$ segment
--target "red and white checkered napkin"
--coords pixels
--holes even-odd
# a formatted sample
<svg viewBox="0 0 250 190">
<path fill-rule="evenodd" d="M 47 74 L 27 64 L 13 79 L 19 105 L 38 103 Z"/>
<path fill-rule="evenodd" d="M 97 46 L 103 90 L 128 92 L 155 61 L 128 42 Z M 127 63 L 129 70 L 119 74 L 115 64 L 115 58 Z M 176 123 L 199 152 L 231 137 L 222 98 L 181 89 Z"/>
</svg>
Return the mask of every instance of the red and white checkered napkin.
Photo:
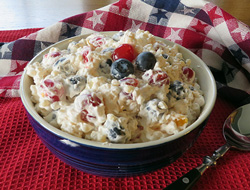
<svg viewBox="0 0 250 190">
<path fill-rule="evenodd" d="M 218 85 L 218 91 L 235 102 L 241 104 L 250 102 L 250 28 L 229 14 L 213 4 L 204 1 L 172 0 L 122 0 L 101 9 L 77 15 L 63 20 L 28 36 L 9 43 L 0 43 L 0 96 L 5 97 L 14 97 L 19 96 L 18 92 L 20 77 L 26 64 L 39 52 L 43 49 L 56 42 L 77 35 L 90 33 L 94 31 L 106 31 L 135 30 L 139 28 L 150 32 L 155 35 L 175 42 L 189 49 L 198 55 L 210 68 L 214 75 Z"/>
</svg>

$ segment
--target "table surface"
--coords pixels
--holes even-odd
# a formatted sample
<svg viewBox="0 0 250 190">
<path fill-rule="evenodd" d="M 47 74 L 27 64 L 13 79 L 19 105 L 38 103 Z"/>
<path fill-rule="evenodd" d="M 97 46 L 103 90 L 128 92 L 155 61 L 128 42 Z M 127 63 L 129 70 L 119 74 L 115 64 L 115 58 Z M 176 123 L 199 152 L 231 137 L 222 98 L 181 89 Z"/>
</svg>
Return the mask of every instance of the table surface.
<svg viewBox="0 0 250 190">
<path fill-rule="evenodd" d="M 42 0 L 44 1 L 24 0 L 13 1 L 7 0 L 1 0 L 0 23 L 0 30 L 9 30 L 29 28 L 41 28 L 49 26 L 61 20 L 74 15 L 100 8 L 112 3 L 116 2 L 118 0 L 76 0 L 72 1 L 66 0 Z M 250 5 L 249 0 L 242 0 L 238 1 L 232 0 L 209 0 L 207 1 L 212 2 L 220 7 L 232 15 L 246 24 L 250 26 L 250 15 L 248 12 L 250 9 Z"/>
<path fill-rule="evenodd" d="M 93 10 L 103 7 L 112 3 L 116 2 L 118 0 L 75 0 L 71 1 L 67 0 L 40 0 L 36 1 L 32 0 L 20 0 L 16 1 L 10 0 L 0 0 L 2 2 L 0 14 L 0 30 L 8 30 L 30 28 L 41 28 L 49 26 L 59 21 L 74 15 Z"/>
</svg>

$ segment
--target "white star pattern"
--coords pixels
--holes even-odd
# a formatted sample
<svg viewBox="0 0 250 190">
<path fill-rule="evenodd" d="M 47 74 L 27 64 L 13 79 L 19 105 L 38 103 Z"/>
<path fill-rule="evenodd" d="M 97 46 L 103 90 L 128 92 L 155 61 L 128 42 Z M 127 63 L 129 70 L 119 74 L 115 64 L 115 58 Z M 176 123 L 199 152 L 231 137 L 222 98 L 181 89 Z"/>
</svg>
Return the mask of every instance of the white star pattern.
<svg viewBox="0 0 250 190">
<path fill-rule="evenodd" d="M 194 13 L 192 8 L 187 8 L 185 5 L 183 11 L 185 16 L 187 14 L 189 13 L 196 14 Z"/>
<path fill-rule="evenodd" d="M 1 94 L 5 91 L 7 90 L 5 89 L 0 89 L 0 94 Z"/>
<path fill-rule="evenodd" d="M 134 20 L 132 20 L 132 22 L 131 31 L 135 31 L 139 29 L 142 24 L 143 23 L 136 24 Z"/>
<path fill-rule="evenodd" d="M 238 26 L 239 27 L 235 29 L 231 32 L 234 33 L 240 33 L 240 34 L 242 38 L 242 40 L 245 40 L 246 36 L 249 32 L 248 30 L 249 30 L 246 26 L 241 23 L 239 23 Z"/>
<path fill-rule="evenodd" d="M 87 19 L 87 20 L 92 21 L 93 25 L 93 27 L 94 29 L 97 24 L 101 24 L 104 25 L 104 24 L 101 19 L 104 13 L 102 13 L 98 15 L 95 10 L 94 12 L 93 10 L 93 16 Z"/>
<path fill-rule="evenodd" d="M 218 7 L 216 7 L 215 13 L 220 16 L 221 16 L 222 18 L 223 14 L 220 8 Z"/>
<path fill-rule="evenodd" d="M 47 47 L 42 41 L 41 43 L 41 47 L 40 47 L 42 50 L 46 48 Z"/>
<path fill-rule="evenodd" d="M 11 61 L 10 61 L 7 59 L 0 59 L 0 67 L 1 65 L 0 74 L 0 80 L 2 76 L 3 77 L 7 75 L 9 75 L 11 68 Z"/>
<path fill-rule="evenodd" d="M 176 31 L 175 30 L 171 28 L 171 33 L 166 39 L 170 40 L 176 42 L 174 41 L 181 40 L 180 35 L 179 37 L 179 33 L 181 29 L 180 29 Z"/>
<path fill-rule="evenodd" d="M 5 52 L 5 49 L 4 44 L 1 49 L 0 47 L 0 54 L 2 57 Z"/>
<path fill-rule="evenodd" d="M 1 56 L 1 53 L 3 58 L 4 54 L 9 53 L 11 53 L 11 50 L 9 48 L 9 44 L 4 44 L 0 50 L 0 54 Z"/>
<path fill-rule="evenodd" d="M 208 44 L 212 46 L 212 50 L 214 50 L 215 51 L 217 47 L 219 50 L 223 50 L 223 47 L 221 46 L 222 45 L 212 40 L 210 40 L 205 43 Z"/>
<path fill-rule="evenodd" d="M 220 8 L 218 7 L 217 6 L 214 12 L 214 17 L 215 17 L 213 21 L 214 25 L 217 25 L 225 21 L 224 20 L 223 14 Z"/>
</svg>

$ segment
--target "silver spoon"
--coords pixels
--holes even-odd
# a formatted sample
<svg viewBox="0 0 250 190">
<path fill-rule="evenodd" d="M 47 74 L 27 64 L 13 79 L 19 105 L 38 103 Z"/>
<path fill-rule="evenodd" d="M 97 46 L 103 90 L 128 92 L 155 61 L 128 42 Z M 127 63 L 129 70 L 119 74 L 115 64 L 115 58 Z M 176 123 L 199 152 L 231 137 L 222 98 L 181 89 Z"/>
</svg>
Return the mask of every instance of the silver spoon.
<svg viewBox="0 0 250 190">
<path fill-rule="evenodd" d="M 250 103 L 237 109 L 230 114 L 227 118 L 224 123 L 223 130 L 223 134 L 226 141 L 226 144 L 222 146 L 215 151 L 212 156 L 205 156 L 203 159 L 203 163 L 199 166 L 193 169 L 187 173 L 165 188 L 165 190 L 187 190 L 191 188 L 198 180 L 201 176 L 210 166 L 215 165 L 217 160 L 221 157 L 231 148 L 235 148 L 239 150 L 248 151 L 250 150 Z"/>
</svg>

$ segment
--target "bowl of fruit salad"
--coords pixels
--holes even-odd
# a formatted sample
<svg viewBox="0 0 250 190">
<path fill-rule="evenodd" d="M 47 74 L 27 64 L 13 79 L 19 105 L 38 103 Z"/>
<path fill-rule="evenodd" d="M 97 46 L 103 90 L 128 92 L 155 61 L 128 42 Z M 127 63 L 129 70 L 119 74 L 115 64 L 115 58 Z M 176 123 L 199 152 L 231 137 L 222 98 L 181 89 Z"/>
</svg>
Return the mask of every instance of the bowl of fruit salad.
<svg viewBox="0 0 250 190">
<path fill-rule="evenodd" d="M 27 66 L 22 76 L 20 90 L 22 102 L 27 112 L 27 117 L 39 137 L 52 153 L 66 163 L 82 171 L 97 175 L 112 177 L 121 177 L 142 174 L 165 166 L 173 162 L 192 146 L 205 126 L 216 100 L 216 87 L 214 79 L 209 69 L 204 62 L 186 48 L 164 39 L 154 36 L 147 31 L 137 30 L 136 32 L 124 31 L 104 32 L 78 36 L 61 41 L 47 48 L 34 57 Z"/>
</svg>

